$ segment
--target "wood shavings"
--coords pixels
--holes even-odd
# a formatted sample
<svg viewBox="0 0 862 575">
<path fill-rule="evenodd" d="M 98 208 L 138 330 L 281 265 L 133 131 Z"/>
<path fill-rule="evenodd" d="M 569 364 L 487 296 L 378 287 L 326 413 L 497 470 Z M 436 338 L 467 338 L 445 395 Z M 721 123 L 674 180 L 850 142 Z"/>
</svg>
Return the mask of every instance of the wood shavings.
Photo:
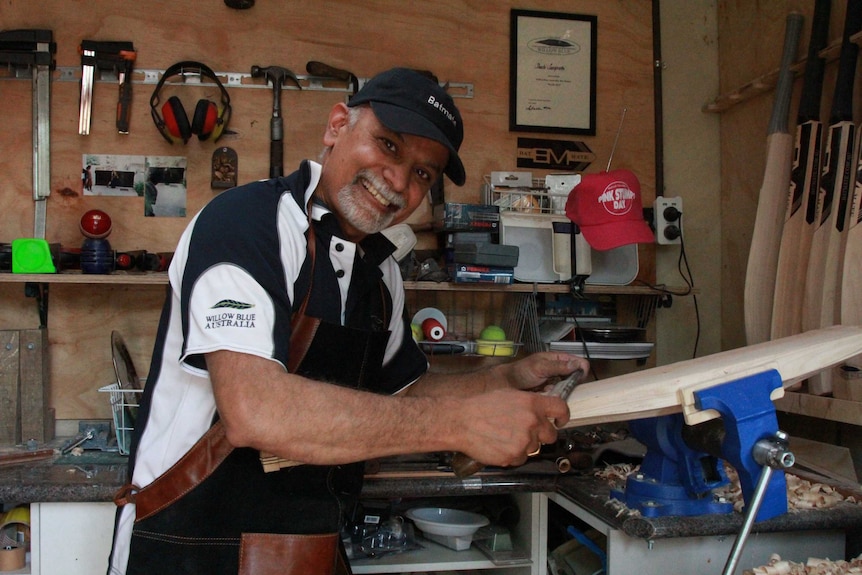
<svg viewBox="0 0 862 575">
<path fill-rule="evenodd" d="M 853 496 L 846 497 L 827 484 L 813 483 L 791 474 L 786 474 L 788 494 L 789 509 L 823 509 L 832 507 L 844 501 L 858 505 L 859 501 Z"/>
<path fill-rule="evenodd" d="M 632 517 L 641 515 L 640 511 L 635 509 L 631 509 L 625 505 L 622 501 L 613 498 L 609 498 L 605 503 L 605 506 L 608 507 L 614 511 L 614 518 L 620 518 L 621 516 Z"/>
<path fill-rule="evenodd" d="M 768 564 L 744 571 L 744 575 L 843 575 L 862 574 L 862 554 L 849 562 L 843 560 L 833 561 L 821 558 L 809 558 L 805 564 L 784 560 L 777 554 L 772 554 Z"/>
<path fill-rule="evenodd" d="M 594 476 L 607 481 L 612 488 L 622 488 L 625 484 L 626 478 L 640 469 L 639 465 L 627 463 L 619 463 L 617 464 L 608 464 L 603 468 L 594 470 Z M 605 503 L 605 506 L 612 509 L 616 518 L 623 516 L 637 516 L 641 514 L 638 510 L 629 508 L 621 501 L 610 497 Z"/>
<path fill-rule="evenodd" d="M 844 496 L 831 486 L 821 483 L 813 483 L 790 473 L 785 473 L 788 499 L 788 512 L 807 509 L 827 509 L 844 502 L 860 505 L 859 501 L 853 496 Z M 734 511 L 742 512 L 744 505 L 738 475 L 735 469 L 729 465 L 725 463 L 725 471 L 731 483 L 715 491 L 716 493 L 734 504 Z"/>
<path fill-rule="evenodd" d="M 640 466 L 628 463 L 619 463 L 617 464 L 611 464 L 607 465 L 603 468 L 594 470 L 594 476 L 609 482 L 612 487 L 623 486 L 628 476 L 639 470 Z"/>
</svg>

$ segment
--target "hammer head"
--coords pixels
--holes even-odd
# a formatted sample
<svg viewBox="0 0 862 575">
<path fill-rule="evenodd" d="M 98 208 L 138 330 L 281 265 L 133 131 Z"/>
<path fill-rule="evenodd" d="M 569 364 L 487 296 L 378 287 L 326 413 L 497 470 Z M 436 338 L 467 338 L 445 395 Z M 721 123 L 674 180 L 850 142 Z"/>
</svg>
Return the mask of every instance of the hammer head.
<svg viewBox="0 0 862 575">
<path fill-rule="evenodd" d="M 289 79 L 301 90 L 301 86 L 297 77 L 292 71 L 286 68 L 278 66 L 268 66 L 264 67 L 253 65 L 251 69 L 251 76 L 255 78 L 264 77 L 268 82 L 272 82 L 274 88 L 279 88 L 284 85 L 285 80 Z"/>
</svg>

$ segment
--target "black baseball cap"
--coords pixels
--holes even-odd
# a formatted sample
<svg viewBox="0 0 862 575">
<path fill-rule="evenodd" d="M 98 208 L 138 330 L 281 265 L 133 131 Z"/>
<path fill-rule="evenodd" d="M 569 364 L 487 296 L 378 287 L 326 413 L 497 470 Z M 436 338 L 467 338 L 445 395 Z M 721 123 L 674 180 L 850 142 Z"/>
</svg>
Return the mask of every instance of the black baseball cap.
<svg viewBox="0 0 862 575">
<path fill-rule="evenodd" d="M 449 160 L 443 172 L 457 185 L 464 185 L 466 178 L 464 167 L 458 153 L 463 137 L 463 125 L 461 116 L 453 100 L 442 87 L 421 73 L 407 68 L 394 68 L 379 74 L 369 80 L 348 102 L 348 106 L 352 107 L 365 103 L 369 103 L 379 121 L 392 131 L 425 137 L 443 144 L 449 151 Z"/>
</svg>

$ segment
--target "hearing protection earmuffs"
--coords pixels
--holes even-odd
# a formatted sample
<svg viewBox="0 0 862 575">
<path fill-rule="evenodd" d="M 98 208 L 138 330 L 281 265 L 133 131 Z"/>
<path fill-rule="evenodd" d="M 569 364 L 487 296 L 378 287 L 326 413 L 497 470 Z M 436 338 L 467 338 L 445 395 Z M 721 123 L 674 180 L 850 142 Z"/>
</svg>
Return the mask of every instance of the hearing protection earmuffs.
<svg viewBox="0 0 862 575">
<path fill-rule="evenodd" d="M 152 118 L 159 131 L 168 142 L 173 143 L 181 141 L 186 144 L 194 133 L 202 141 L 212 138 L 213 143 L 218 140 L 227 126 L 231 111 L 229 94 L 213 71 L 203 63 L 192 61 L 182 61 L 173 65 L 166 70 L 158 82 L 150 100 Z M 221 92 L 220 106 L 207 99 L 200 99 L 197 103 L 190 123 L 180 98 L 172 95 L 161 107 L 161 113 L 159 112 L 160 90 L 168 78 L 190 72 L 198 73 L 214 82 Z"/>
</svg>

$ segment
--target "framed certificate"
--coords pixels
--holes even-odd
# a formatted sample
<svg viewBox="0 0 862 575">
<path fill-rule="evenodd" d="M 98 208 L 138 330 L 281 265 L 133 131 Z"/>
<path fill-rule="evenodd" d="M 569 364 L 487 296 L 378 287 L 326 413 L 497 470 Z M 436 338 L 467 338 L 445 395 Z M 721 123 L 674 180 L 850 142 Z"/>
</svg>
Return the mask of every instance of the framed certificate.
<svg viewBox="0 0 862 575">
<path fill-rule="evenodd" d="M 596 38 L 597 16 L 512 9 L 511 14 L 510 88 L 510 131 L 521 131 L 596 135 Z"/>
</svg>

